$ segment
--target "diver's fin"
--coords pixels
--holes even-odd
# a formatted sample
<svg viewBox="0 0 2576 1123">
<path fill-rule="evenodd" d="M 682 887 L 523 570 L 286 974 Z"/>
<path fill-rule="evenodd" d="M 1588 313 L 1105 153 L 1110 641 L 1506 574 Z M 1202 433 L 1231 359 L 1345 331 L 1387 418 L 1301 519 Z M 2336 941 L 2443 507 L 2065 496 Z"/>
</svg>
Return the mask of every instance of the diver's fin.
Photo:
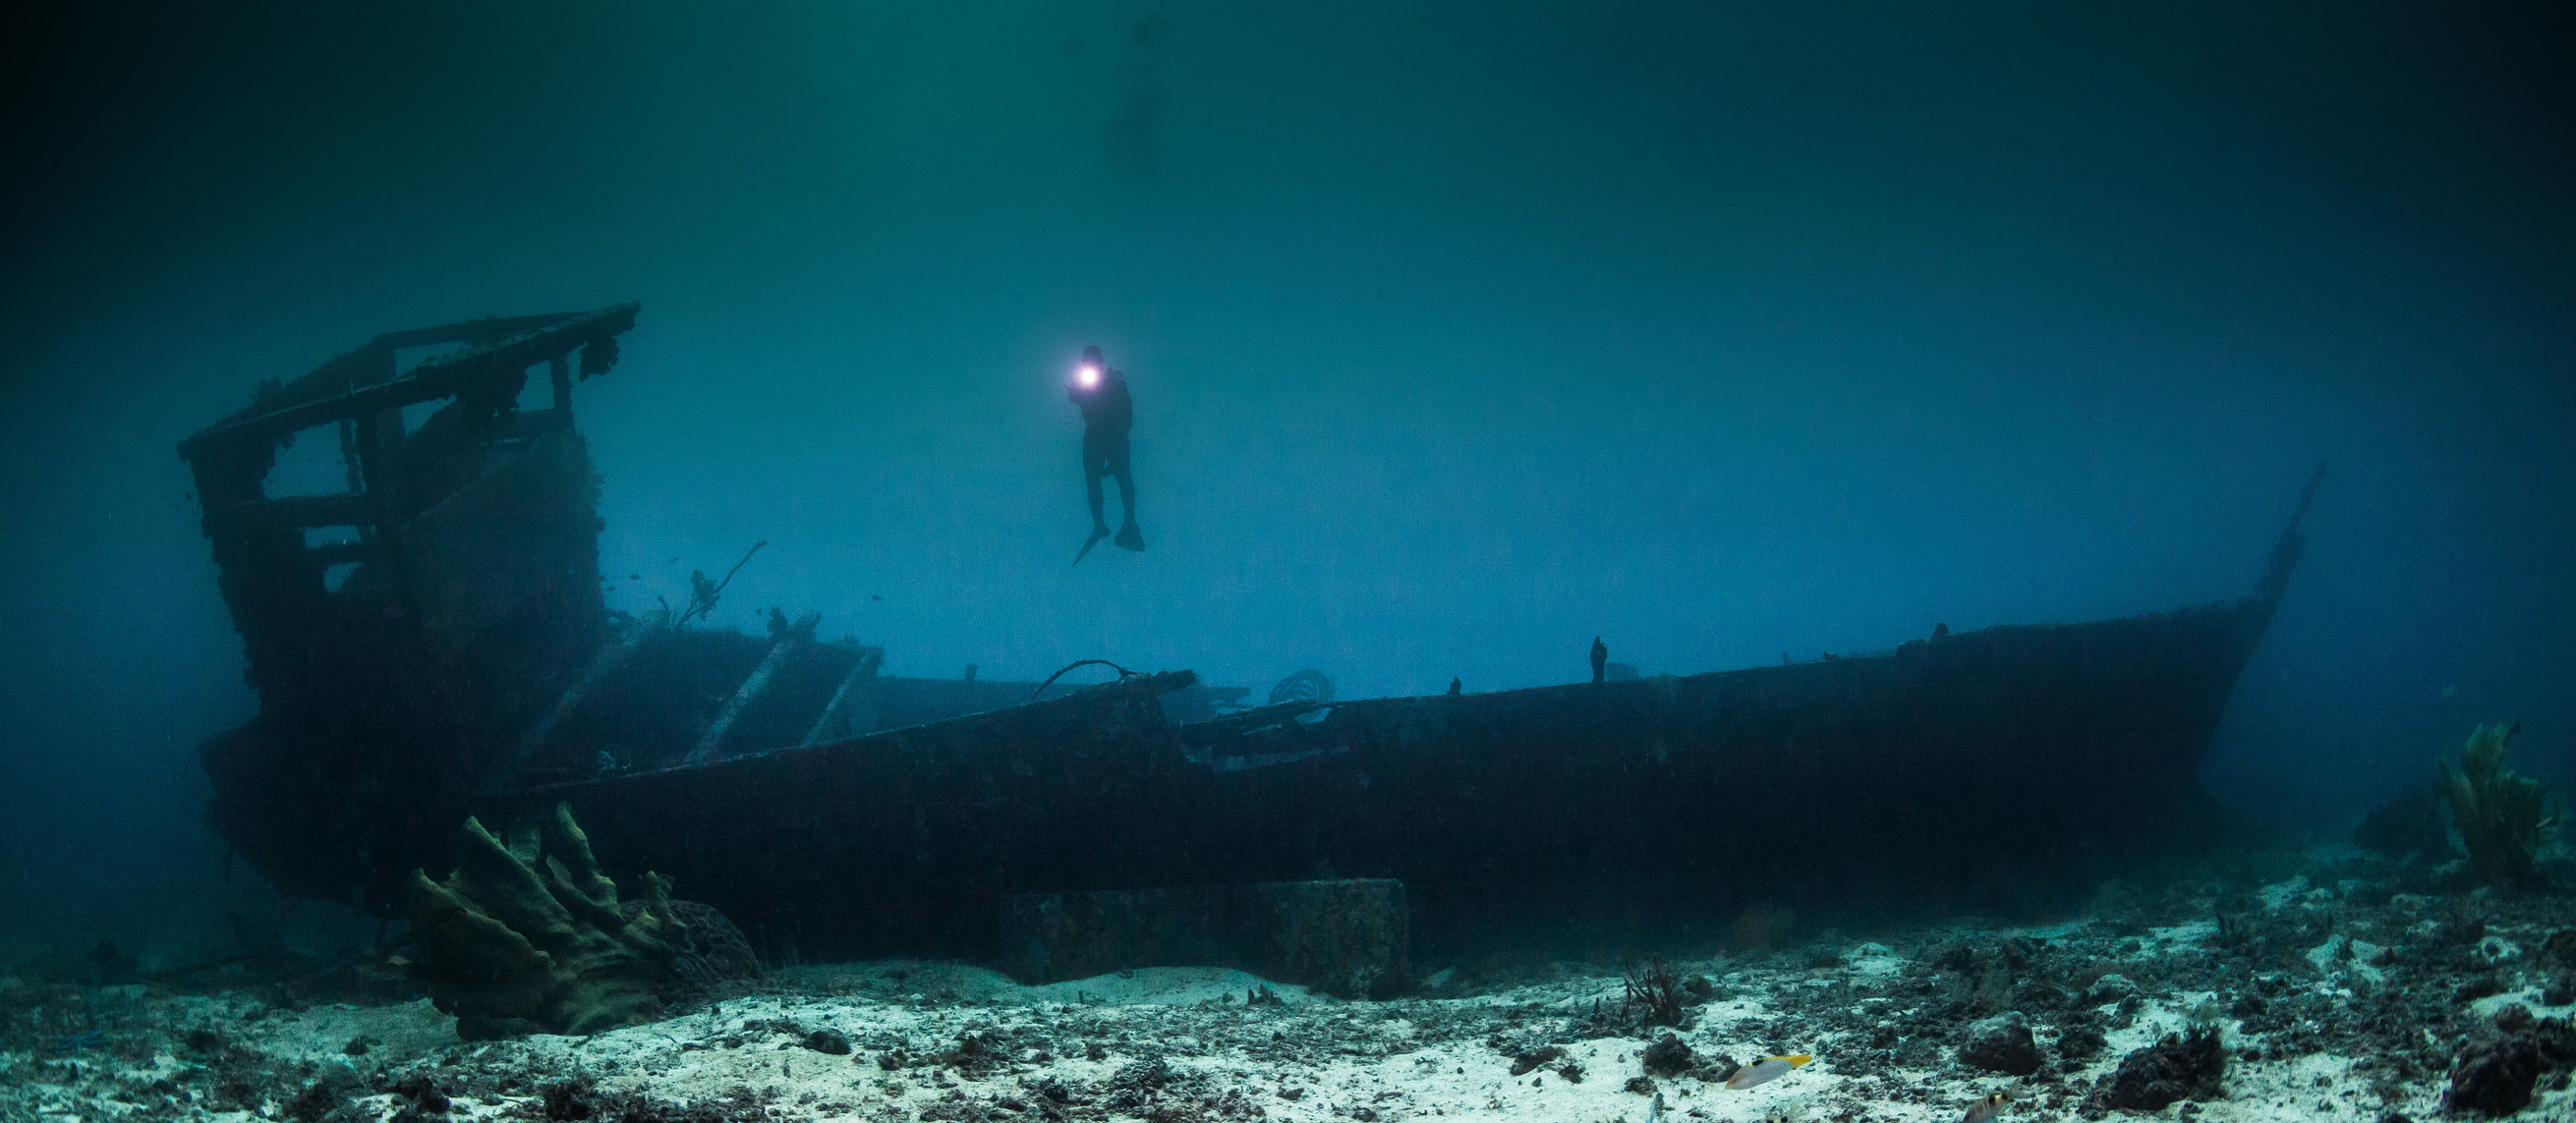
<svg viewBox="0 0 2576 1123">
<path fill-rule="evenodd" d="M 1103 527 L 1095 529 L 1085 542 L 1078 552 L 1072 564 L 1077 566 L 1098 543 L 1109 537 L 1109 531 Z"/>
<path fill-rule="evenodd" d="M 1145 548 L 1139 527 L 1134 522 L 1128 522 L 1122 526 L 1115 539 L 1115 545 L 1133 551 L 1141 551 Z"/>
</svg>

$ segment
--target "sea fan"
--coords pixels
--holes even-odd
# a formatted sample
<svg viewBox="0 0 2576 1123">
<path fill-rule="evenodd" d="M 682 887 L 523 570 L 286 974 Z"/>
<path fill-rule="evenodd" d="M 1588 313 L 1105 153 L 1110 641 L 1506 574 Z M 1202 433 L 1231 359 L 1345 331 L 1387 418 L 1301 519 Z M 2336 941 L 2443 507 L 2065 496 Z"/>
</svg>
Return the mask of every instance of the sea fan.
<svg viewBox="0 0 2576 1123">
<path fill-rule="evenodd" d="M 2443 763 L 2440 790 L 2451 806 L 2454 825 L 2472 862 L 2484 881 L 2499 885 L 2524 884 L 2532 879 L 2537 851 L 2559 819 L 2541 783 L 2517 775 L 2502 765 L 2508 744 L 2520 729 L 2517 724 L 2478 726 L 2464 746 L 2458 773 Z"/>
<path fill-rule="evenodd" d="M 1681 981 L 1674 969 L 1659 957 L 1655 957 L 1644 968 L 1630 972 L 1625 979 L 1622 1013 L 1637 1015 L 1646 1026 L 1682 1026 L 1685 998 Z"/>
</svg>

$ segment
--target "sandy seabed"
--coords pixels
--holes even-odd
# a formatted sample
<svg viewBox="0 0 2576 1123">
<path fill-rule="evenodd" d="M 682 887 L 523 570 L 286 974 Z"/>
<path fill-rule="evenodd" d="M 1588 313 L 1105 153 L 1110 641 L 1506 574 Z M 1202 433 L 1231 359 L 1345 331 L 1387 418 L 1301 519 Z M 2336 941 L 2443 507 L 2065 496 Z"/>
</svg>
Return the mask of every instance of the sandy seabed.
<svg viewBox="0 0 2576 1123">
<path fill-rule="evenodd" d="M 1644 1026 L 1617 967 L 1556 964 L 1448 973 L 1403 998 L 1349 1002 L 1219 968 L 1152 968 L 1038 987 L 953 962 L 891 961 L 785 968 L 659 1021 L 590 1036 L 458 1042 L 452 1020 L 420 999 L 369 1005 L 298 1000 L 276 986 L 199 992 L 0 977 L 0 1122 L 139 1119 L 724 1121 L 749 1120 L 1395 1120 L 1399 1119 L 1955 1121 L 1988 1092 L 2006 1093 L 2005 1123 L 2133 1115 L 2217 1121 L 2426 1119 L 2444 1114 L 2455 1080 L 2530 1075 L 2525 1119 L 2576 1119 L 2568 1013 L 2576 998 L 2576 907 L 2564 896 L 2437 891 L 2445 876 L 2347 853 L 2307 853 L 2284 880 L 2185 879 L 2152 894 L 2113 884 L 2081 921 L 2042 928 L 1956 923 L 1852 937 L 1829 931 L 1751 953 L 1674 964 L 1693 995 L 1679 1027 Z M 2161 1107 L 2139 1107 L 2132 1055 L 2197 1031 L 2216 1034 L 2224 1067 Z M 1783 1052 L 1813 1054 L 1815 1062 L 1760 1087 L 1729 1091 L 1719 1080 L 1736 1063 Z"/>
</svg>

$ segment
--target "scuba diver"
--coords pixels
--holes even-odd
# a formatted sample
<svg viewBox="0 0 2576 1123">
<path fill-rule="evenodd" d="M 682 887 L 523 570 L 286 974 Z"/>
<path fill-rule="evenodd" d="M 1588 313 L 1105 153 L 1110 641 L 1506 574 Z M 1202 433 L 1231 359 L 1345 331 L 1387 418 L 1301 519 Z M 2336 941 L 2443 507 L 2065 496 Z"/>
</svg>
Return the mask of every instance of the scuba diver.
<svg viewBox="0 0 2576 1123">
<path fill-rule="evenodd" d="M 1103 476 L 1116 476 L 1125 519 L 1115 538 L 1115 545 L 1136 552 L 1145 548 L 1135 517 L 1134 490 L 1130 468 L 1129 434 L 1133 418 L 1132 401 L 1122 372 L 1107 368 L 1098 345 L 1086 345 L 1067 396 L 1079 408 L 1085 423 L 1082 454 L 1089 506 L 1094 522 L 1092 533 L 1074 560 L 1077 565 L 1100 541 L 1112 535 L 1104 519 Z"/>
</svg>

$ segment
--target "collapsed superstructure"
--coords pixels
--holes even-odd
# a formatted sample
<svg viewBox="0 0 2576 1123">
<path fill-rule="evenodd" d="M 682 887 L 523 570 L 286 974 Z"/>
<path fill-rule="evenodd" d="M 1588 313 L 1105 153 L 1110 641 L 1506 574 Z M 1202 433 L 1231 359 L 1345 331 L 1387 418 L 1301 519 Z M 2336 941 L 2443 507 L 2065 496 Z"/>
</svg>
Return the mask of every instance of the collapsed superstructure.
<svg viewBox="0 0 2576 1123">
<path fill-rule="evenodd" d="M 607 623 L 597 573 L 596 477 L 572 413 L 572 385 L 614 367 L 618 336 L 633 327 L 636 304 L 585 313 L 486 320 L 383 335 L 300 378 L 265 390 L 252 405 L 183 441 L 221 581 L 261 709 L 254 721 L 211 740 L 202 753 L 216 790 L 212 825 L 284 893 L 390 908 L 402 875 L 442 851 L 470 796 L 585 663 Z M 334 494 L 270 496 L 266 484 L 281 448 L 300 438 L 340 441 L 348 487 Z M 530 369 L 544 368 L 553 402 L 544 410 L 519 405 Z M 441 402 L 415 429 L 404 424 L 406 408 Z M 401 371 L 401 357 L 432 354 Z"/>
<path fill-rule="evenodd" d="M 1992 628 L 1909 642 L 1888 653 L 1727 672 L 1424 698 L 1294 700 L 1236 712 L 1184 670 L 1082 688 L 885 676 L 881 649 L 817 640 L 811 615 L 757 637 L 606 610 L 597 569 L 597 480 L 572 416 L 575 383 L 610 370 L 636 305 L 490 321 L 383 335 L 184 441 L 261 712 L 205 746 L 216 829 L 282 891 L 388 909 L 413 868 L 440 869 L 467 813 L 498 822 L 572 808 L 607 869 L 659 871 L 766 943 L 820 956 L 912 952 L 1031 962 L 1030 949 L 1001 946 L 1006 917 L 1061 905 L 1027 895 L 1353 878 L 1394 880 L 1415 942 L 1454 942 L 1481 930 L 1547 928 L 1624 940 L 1694 929 L 1751 904 L 1868 897 L 1992 904 L 2096 871 L 2198 820 L 2200 756 L 2300 554 L 2295 516 L 2251 596 L 2205 607 L 2088 624 Z M 349 486 L 337 495 L 271 496 L 264 485 L 281 442 L 316 430 L 341 440 Z M 520 402 L 539 367 L 551 391 L 545 409 Z M 404 408 L 437 406 L 407 430 Z"/>
</svg>

